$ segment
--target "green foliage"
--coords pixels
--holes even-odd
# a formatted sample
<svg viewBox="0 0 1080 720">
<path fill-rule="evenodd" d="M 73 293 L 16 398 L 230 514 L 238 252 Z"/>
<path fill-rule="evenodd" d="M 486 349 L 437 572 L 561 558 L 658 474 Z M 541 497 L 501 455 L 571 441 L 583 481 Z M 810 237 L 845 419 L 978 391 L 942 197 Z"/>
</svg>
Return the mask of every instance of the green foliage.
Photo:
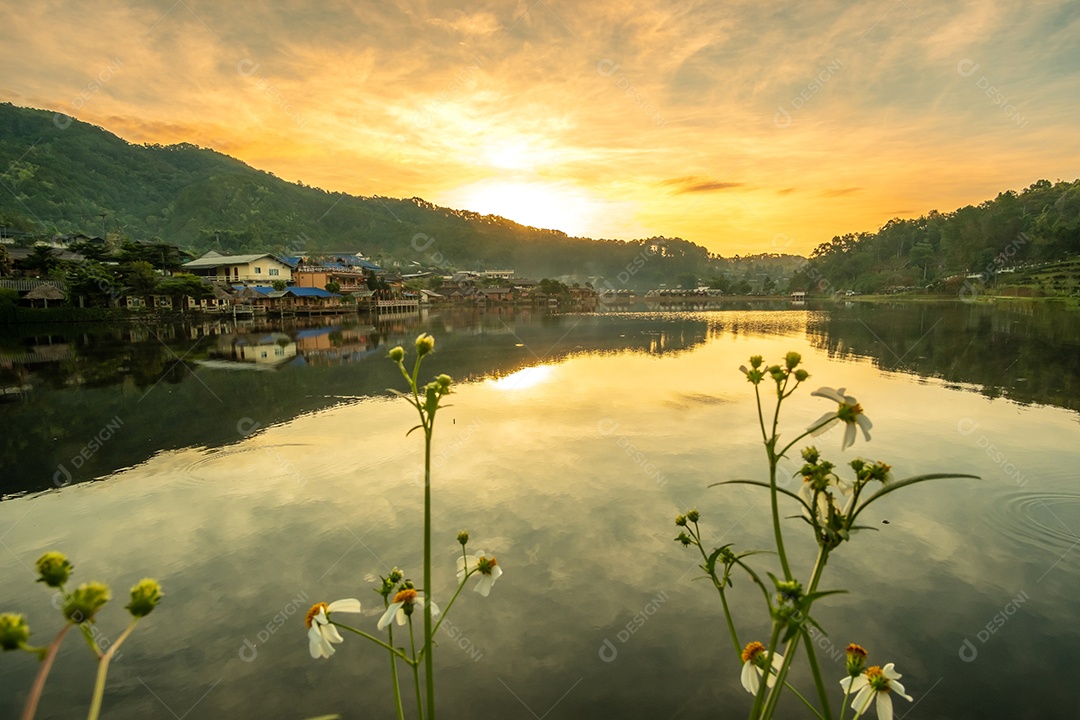
<svg viewBox="0 0 1080 720">
<path fill-rule="evenodd" d="M 133 294 L 145 299 L 157 293 L 161 278 L 151 263 L 144 261 L 134 261 L 120 267 L 120 272 L 124 281 Z"/>
<path fill-rule="evenodd" d="M 569 295 L 569 287 L 558 280 L 547 278 L 541 279 L 538 286 L 541 291 L 547 295 L 552 296 Z"/>
<path fill-rule="evenodd" d="M 426 267 L 511 267 L 521 276 L 543 277 L 573 274 L 607 277 L 619 287 L 654 287 L 661 283 L 672 284 L 679 273 L 701 274 L 714 260 L 705 248 L 682 239 L 657 237 L 631 241 L 579 239 L 558 231 L 530 228 L 500 217 L 440 207 L 419 198 L 357 197 L 290 183 L 211 150 L 188 144 L 135 146 L 97 127 L 73 120 L 63 131 L 53 123 L 53 113 L 0 104 L 0 165 L 11 168 L 7 176 L 14 192 L 0 195 L 0 218 L 6 227 L 33 229 L 42 234 L 110 231 L 110 237 L 161 238 L 199 254 L 211 249 L 224 253 L 334 251 L 356 245 L 359 230 L 365 253 L 407 266 L 414 261 Z M 121 262 L 143 260 L 160 269 L 162 248 L 127 242 L 117 250 Z M 107 250 L 85 243 L 77 249 L 92 259 L 105 260 Z M 165 267 L 176 270 L 177 264 L 166 252 Z M 368 287 L 382 289 L 375 280 Z"/>
<path fill-rule="evenodd" d="M 1080 181 L 1051 183 L 1041 179 L 1020 193 L 1008 191 L 977 206 L 967 206 L 945 214 L 934 211 L 914 219 L 893 219 L 875 233 L 846 234 L 819 245 L 812 254 L 810 264 L 797 279 L 798 283 L 825 291 L 850 290 L 876 292 L 895 287 L 938 286 L 952 276 L 976 273 L 988 280 L 1003 270 L 1027 264 L 1055 261 L 1080 254 Z"/>
</svg>

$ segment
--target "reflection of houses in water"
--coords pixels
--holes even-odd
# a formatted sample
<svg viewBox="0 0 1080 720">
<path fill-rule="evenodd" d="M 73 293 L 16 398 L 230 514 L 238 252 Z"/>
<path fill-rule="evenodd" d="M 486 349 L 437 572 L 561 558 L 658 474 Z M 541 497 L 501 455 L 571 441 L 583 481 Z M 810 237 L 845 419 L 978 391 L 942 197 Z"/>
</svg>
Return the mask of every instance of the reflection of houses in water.
<svg viewBox="0 0 1080 720">
<path fill-rule="evenodd" d="M 359 361 L 375 354 L 381 358 L 385 356 L 385 349 L 380 347 L 380 333 L 372 326 L 343 327 L 336 325 L 317 328 L 307 328 L 296 333 L 296 345 L 308 365 L 320 365 L 341 364 Z"/>
<path fill-rule="evenodd" d="M 34 372 L 40 371 L 49 366 L 58 368 L 73 355 L 71 347 L 67 342 L 53 342 L 53 337 L 49 336 L 26 347 L 24 351 L 0 351 L 0 400 L 8 400 L 25 399 L 27 393 L 34 387 L 30 382 Z"/>
<path fill-rule="evenodd" d="M 217 363 L 226 362 L 252 364 L 257 367 L 274 367 L 297 357 L 297 344 L 289 335 L 279 332 L 267 332 L 269 333 L 227 334 L 219 337 L 212 357 Z M 213 362 L 205 364 L 217 364 Z"/>
</svg>

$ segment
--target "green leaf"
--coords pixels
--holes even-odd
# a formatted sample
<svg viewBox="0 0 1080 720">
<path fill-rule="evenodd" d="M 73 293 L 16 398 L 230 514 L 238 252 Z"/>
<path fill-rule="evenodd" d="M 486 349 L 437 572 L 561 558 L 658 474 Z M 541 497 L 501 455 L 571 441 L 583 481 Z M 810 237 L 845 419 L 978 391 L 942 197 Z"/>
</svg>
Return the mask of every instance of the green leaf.
<svg viewBox="0 0 1080 720">
<path fill-rule="evenodd" d="M 876 500 L 898 489 L 919 483 L 931 480 L 953 478 L 982 479 L 978 476 L 965 474 L 933 473 L 906 478 L 902 480 L 886 484 L 871 496 L 857 508 L 855 510 L 851 517 L 852 522 L 866 507 Z"/>
<path fill-rule="evenodd" d="M 711 484 L 707 487 L 715 487 L 724 485 L 737 484 L 751 485 L 760 487 L 771 490 L 772 488 L 769 483 L 752 480 L 730 480 Z M 811 509 L 798 495 L 780 487 L 776 487 L 777 492 L 789 496 L 797 501 L 810 512 Z"/>
</svg>

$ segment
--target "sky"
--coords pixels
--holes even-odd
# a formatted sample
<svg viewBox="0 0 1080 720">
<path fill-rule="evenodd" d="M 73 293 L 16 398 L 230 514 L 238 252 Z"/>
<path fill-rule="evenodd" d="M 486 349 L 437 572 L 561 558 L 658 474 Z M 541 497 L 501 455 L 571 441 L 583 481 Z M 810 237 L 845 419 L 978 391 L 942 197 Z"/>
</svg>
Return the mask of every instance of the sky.
<svg viewBox="0 0 1080 720">
<path fill-rule="evenodd" d="M 0 100 L 65 113 L 139 143 L 189 142 L 219 150 L 290 181 L 366 196 L 413 197 L 583 236 L 628 239 L 660 235 L 682 237 L 723 255 L 781 252 L 805 254 L 837 234 L 876 230 L 888 221 L 975 204 L 1040 180 L 1076 180 L 1080 173 L 1080 1 L 894 0 L 851 2 L 663 2 L 659 0 L 417 0 L 227 3 L 205 0 L 82 0 L 78 2 L 0 0 Z"/>
</svg>

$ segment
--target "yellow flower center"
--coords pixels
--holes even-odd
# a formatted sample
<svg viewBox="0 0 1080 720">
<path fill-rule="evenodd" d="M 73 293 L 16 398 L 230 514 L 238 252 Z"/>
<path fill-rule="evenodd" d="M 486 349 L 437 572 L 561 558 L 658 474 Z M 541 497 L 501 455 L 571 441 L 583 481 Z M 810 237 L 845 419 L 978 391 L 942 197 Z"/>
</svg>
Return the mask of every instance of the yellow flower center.
<svg viewBox="0 0 1080 720">
<path fill-rule="evenodd" d="M 761 643 L 756 641 L 748 644 L 746 646 L 742 653 L 742 661 L 745 663 L 755 661 L 758 655 L 766 651 L 765 646 Z"/>
<path fill-rule="evenodd" d="M 875 692 L 890 692 L 889 681 L 883 674 L 882 669 L 878 666 L 873 666 L 864 671 L 870 686 Z"/>
<path fill-rule="evenodd" d="M 314 617 L 319 614 L 319 612 L 328 608 L 328 605 L 323 601 L 312 606 L 306 614 L 305 623 L 307 628 L 311 628 Z"/>
<path fill-rule="evenodd" d="M 849 655 L 856 655 L 865 658 L 867 655 L 867 651 L 860 646 L 856 644 L 852 643 L 846 649 L 846 653 Z M 878 668 L 878 669 L 880 673 L 880 669 Z"/>
<path fill-rule="evenodd" d="M 478 569 L 482 574 L 491 575 L 494 567 L 498 565 L 495 557 L 488 558 L 481 556 L 478 561 Z"/>
<path fill-rule="evenodd" d="M 409 588 L 401 591 L 396 594 L 393 603 L 402 603 L 408 605 L 413 604 L 418 596 L 418 592 L 414 589 Z"/>
</svg>

